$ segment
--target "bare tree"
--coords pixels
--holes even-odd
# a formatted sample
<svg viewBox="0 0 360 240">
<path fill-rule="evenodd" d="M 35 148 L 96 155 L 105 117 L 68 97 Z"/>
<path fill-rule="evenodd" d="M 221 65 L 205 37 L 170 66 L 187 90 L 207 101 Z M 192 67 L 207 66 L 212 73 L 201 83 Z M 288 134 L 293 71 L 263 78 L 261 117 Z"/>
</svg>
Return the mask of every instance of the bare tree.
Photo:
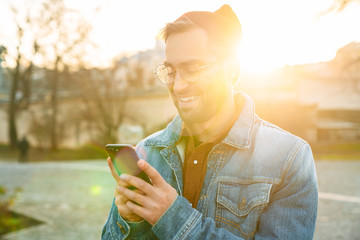
<svg viewBox="0 0 360 240">
<path fill-rule="evenodd" d="M 88 126 L 88 132 L 92 133 L 95 141 L 102 143 L 107 142 L 109 143 L 118 141 L 118 131 L 125 118 L 131 115 L 131 110 L 126 108 L 129 96 L 128 89 L 123 89 L 119 88 L 119 83 L 114 80 L 114 76 L 115 70 L 113 69 L 104 70 L 92 69 L 88 70 L 84 69 L 81 72 L 81 76 L 78 77 L 82 83 L 81 92 L 82 99 L 84 104 L 84 108 L 81 108 L 81 114 Z"/>
<path fill-rule="evenodd" d="M 2 62 L 6 61 L 5 60 L 5 56 L 7 53 L 7 48 L 5 46 L 1 45 L 0 46 L 0 87 L 2 88 L 4 84 L 3 79 L 4 81 L 4 75 L 3 73 Z"/>
<path fill-rule="evenodd" d="M 334 1 L 331 7 L 324 12 L 324 14 L 326 14 L 334 11 L 339 12 L 343 11 L 350 3 L 352 3 L 356 2 L 360 4 L 360 0 L 334 0 Z"/>
<path fill-rule="evenodd" d="M 8 127 L 9 144 L 11 148 L 15 148 L 17 145 L 18 134 L 17 133 L 16 118 L 18 111 L 23 110 L 28 108 L 30 101 L 31 90 L 30 85 L 31 78 L 33 66 L 32 60 L 25 57 L 23 52 L 21 50 L 24 44 L 25 31 L 29 28 L 31 21 L 30 13 L 28 12 L 24 19 L 20 19 L 18 11 L 16 7 L 11 6 L 11 10 L 13 14 L 15 24 L 17 28 L 17 40 L 15 66 L 14 70 L 10 70 L 10 76 L 11 84 L 9 97 L 8 114 L 8 121 L 9 129 Z M 32 39 L 33 51 L 33 56 L 37 53 L 39 49 L 36 40 Z"/>
<path fill-rule="evenodd" d="M 63 0 L 48 0 L 42 3 L 40 10 L 40 14 L 37 20 L 38 29 L 41 37 L 39 43 L 42 49 L 42 54 L 49 68 L 53 69 L 53 74 L 49 81 L 50 81 L 51 103 L 51 128 L 50 132 L 51 138 L 51 149 L 56 150 L 58 147 L 58 137 L 59 132 L 58 123 L 58 100 L 60 73 L 62 71 L 68 66 L 75 68 L 79 63 L 80 56 L 85 52 L 86 44 L 89 42 L 88 37 L 91 27 L 89 23 L 83 18 L 79 12 L 66 7 Z"/>
<path fill-rule="evenodd" d="M 3 60 L 7 52 L 7 50 L 5 46 L 1 45 L 0 46 L 0 65 Z"/>
</svg>

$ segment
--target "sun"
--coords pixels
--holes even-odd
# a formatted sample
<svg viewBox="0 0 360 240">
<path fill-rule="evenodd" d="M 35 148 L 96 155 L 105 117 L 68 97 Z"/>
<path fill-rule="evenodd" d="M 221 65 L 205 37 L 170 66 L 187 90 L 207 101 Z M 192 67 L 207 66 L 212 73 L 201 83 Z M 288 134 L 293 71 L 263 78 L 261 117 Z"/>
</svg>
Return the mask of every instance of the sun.
<svg viewBox="0 0 360 240">
<path fill-rule="evenodd" d="M 241 61 L 242 71 L 246 72 L 262 74 L 287 65 L 295 65 L 328 61 L 332 60 L 335 56 L 338 49 L 352 41 L 360 41 L 360 34 L 355 23 L 360 21 L 360 5 L 353 5 L 340 13 L 332 13 L 320 18 L 318 17 L 321 12 L 329 7 L 330 2 L 321 1 L 317 2 L 307 0 L 296 2 L 281 0 L 275 2 L 269 1 L 256 0 L 243 2 L 241 1 L 232 1 L 231 5 L 238 16 L 242 25 L 243 37 L 238 53 L 239 58 Z"/>
</svg>

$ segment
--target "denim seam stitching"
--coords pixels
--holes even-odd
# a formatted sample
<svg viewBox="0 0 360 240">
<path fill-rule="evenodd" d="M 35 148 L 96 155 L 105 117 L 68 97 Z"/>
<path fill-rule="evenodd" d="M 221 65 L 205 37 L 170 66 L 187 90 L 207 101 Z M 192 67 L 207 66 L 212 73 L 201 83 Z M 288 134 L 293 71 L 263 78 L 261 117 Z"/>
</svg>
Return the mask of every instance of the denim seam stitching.
<svg viewBox="0 0 360 240">
<path fill-rule="evenodd" d="M 281 176 L 281 180 L 276 186 L 274 190 L 280 186 L 284 180 L 285 177 L 287 173 L 291 167 L 294 161 L 297 156 L 297 155 L 302 147 L 305 146 L 306 142 L 304 141 L 298 141 L 293 149 L 292 153 L 287 160 L 285 166 L 287 165 L 287 167 L 283 169 Z"/>
<path fill-rule="evenodd" d="M 287 168 L 285 170 L 284 168 L 283 175 L 281 177 L 281 179 L 283 179 L 291 167 L 300 150 L 305 146 L 305 143 L 303 142 L 298 142 L 297 147 L 291 157 L 291 160 L 289 157 L 289 161 L 290 161 Z"/>
<path fill-rule="evenodd" d="M 238 213 L 238 211 L 224 202 L 220 199 L 217 198 L 217 202 L 221 204 L 223 206 L 228 209 L 234 214 L 240 216 L 238 217 L 242 217 L 249 214 L 252 209 L 260 205 L 262 204 L 260 203 L 266 204 L 264 203 L 268 202 L 266 197 L 262 197 L 264 198 L 259 199 L 251 204 L 251 206 L 246 212 L 242 214 Z M 222 190 L 221 183 L 219 188 L 218 195 L 219 193 L 222 197 L 224 195 Z"/>
<path fill-rule="evenodd" d="M 249 214 L 253 208 L 254 209 L 256 207 L 261 205 L 261 203 L 264 203 L 265 204 L 266 199 L 260 199 L 252 203 L 252 205 L 245 213 L 241 214 L 237 212 L 234 208 L 228 205 L 222 201 L 220 200 L 217 202 L 219 203 L 236 215 L 240 217 L 243 217 Z"/>
<path fill-rule="evenodd" d="M 281 179 L 275 178 L 277 179 L 271 180 L 265 179 L 257 179 L 257 178 L 246 181 L 244 178 L 244 181 L 233 181 L 227 180 L 223 178 L 219 177 L 221 178 L 218 178 L 218 182 L 220 183 L 237 184 L 246 185 L 250 185 L 254 183 L 262 183 L 275 184 L 279 184 L 281 181 Z M 238 177 L 237 179 L 239 179 Z"/>
<path fill-rule="evenodd" d="M 208 166 L 213 170 L 213 174 L 216 175 L 211 178 L 213 179 L 209 179 L 210 183 L 206 192 L 206 195 L 210 195 L 211 190 L 214 185 L 215 184 L 217 183 L 216 179 L 218 178 L 218 173 L 216 169 L 216 164 L 215 166 L 209 165 Z M 215 152 L 214 155 L 220 155 L 221 158 L 221 153 L 222 153 L 219 149 L 219 145 L 221 144 L 216 144 L 211 151 L 208 156 L 209 157 L 212 152 Z M 206 213 L 207 213 L 208 209 L 208 201 L 205 201 L 203 207 L 203 212 Z"/>
<path fill-rule="evenodd" d="M 110 228 L 108 231 L 108 233 L 109 231 L 112 237 L 112 239 L 116 239 L 114 235 L 114 234 Z"/>
<path fill-rule="evenodd" d="M 173 164 L 170 164 L 166 157 L 168 156 L 166 154 L 165 156 L 165 151 L 171 151 L 169 146 L 169 148 L 165 148 L 160 151 L 159 151 L 161 156 L 162 156 L 168 165 L 172 170 L 174 174 L 176 181 L 177 187 L 179 190 L 181 196 L 182 194 L 182 190 L 180 186 L 180 183 L 175 170 L 172 165 Z M 176 148 L 176 145 L 174 145 L 172 146 Z"/>
<path fill-rule="evenodd" d="M 223 218 L 219 216 L 216 216 L 217 220 L 219 220 L 221 222 L 233 227 L 237 228 L 241 233 L 245 239 L 249 238 L 257 231 L 255 230 L 252 232 L 248 233 L 248 234 L 243 231 L 240 225 L 237 224 L 232 222 L 227 219 Z"/>
<path fill-rule="evenodd" d="M 169 212 L 169 210 L 174 204 L 177 199 L 178 199 L 179 195 L 178 194 L 176 198 L 172 203 L 165 211 L 155 223 L 152 227 L 153 229 L 155 227 L 160 220 L 164 217 L 167 212 Z"/>
<path fill-rule="evenodd" d="M 185 238 L 187 234 L 195 223 L 196 221 L 197 223 L 197 220 L 198 216 L 196 215 L 201 215 L 200 212 L 196 211 L 195 210 L 194 216 L 195 214 L 194 219 L 192 222 L 191 221 L 189 225 L 185 230 L 184 228 L 184 233 L 178 238 L 179 240 L 184 239 L 184 236 Z"/>
</svg>

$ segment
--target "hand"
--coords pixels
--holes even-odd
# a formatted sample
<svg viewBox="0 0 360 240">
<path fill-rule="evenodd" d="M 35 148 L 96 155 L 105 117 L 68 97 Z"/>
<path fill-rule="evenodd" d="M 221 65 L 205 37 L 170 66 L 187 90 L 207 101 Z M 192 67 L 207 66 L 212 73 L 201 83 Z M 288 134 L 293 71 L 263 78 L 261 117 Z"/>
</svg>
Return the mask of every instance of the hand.
<svg viewBox="0 0 360 240">
<path fill-rule="evenodd" d="M 139 160 L 138 163 L 139 168 L 143 170 L 150 178 L 152 182 L 152 185 L 137 177 L 125 174 L 120 175 L 120 179 L 128 184 L 137 188 L 141 193 L 130 190 L 127 188 L 119 185 L 119 192 L 132 201 L 127 201 L 126 204 L 127 208 L 133 213 L 143 218 L 147 221 L 153 226 L 157 221 L 163 214 L 171 205 L 174 201 L 178 195 L 175 189 L 165 181 L 157 171 L 144 160 Z M 132 202 L 133 201 L 139 204 L 138 205 Z"/>
<path fill-rule="evenodd" d="M 120 216 L 126 220 L 132 222 L 137 222 L 142 220 L 144 219 L 135 214 L 126 206 L 126 202 L 130 201 L 127 197 L 119 192 L 119 186 L 126 188 L 130 186 L 127 182 L 122 181 L 117 173 L 113 164 L 110 158 L 108 158 L 107 161 L 111 171 L 111 173 L 117 184 L 114 195 L 115 197 L 115 205 L 117 206 Z M 141 195 L 141 191 L 137 190 L 133 190 L 136 191 Z"/>
</svg>

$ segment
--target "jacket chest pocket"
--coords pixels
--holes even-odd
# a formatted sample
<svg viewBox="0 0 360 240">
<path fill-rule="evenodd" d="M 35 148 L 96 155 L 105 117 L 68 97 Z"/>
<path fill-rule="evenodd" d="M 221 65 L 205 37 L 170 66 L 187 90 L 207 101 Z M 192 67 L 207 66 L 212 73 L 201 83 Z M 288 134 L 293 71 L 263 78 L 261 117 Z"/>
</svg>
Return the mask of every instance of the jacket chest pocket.
<svg viewBox="0 0 360 240">
<path fill-rule="evenodd" d="M 233 233 L 246 239 L 253 239 L 260 216 L 269 201 L 269 197 L 272 184 L 266 183 L 250 183 L 228 182 L 219 182 L 217 191 L 216 218 L 215 220 L 218 228 L 225 228 Z"/>
</svg>

